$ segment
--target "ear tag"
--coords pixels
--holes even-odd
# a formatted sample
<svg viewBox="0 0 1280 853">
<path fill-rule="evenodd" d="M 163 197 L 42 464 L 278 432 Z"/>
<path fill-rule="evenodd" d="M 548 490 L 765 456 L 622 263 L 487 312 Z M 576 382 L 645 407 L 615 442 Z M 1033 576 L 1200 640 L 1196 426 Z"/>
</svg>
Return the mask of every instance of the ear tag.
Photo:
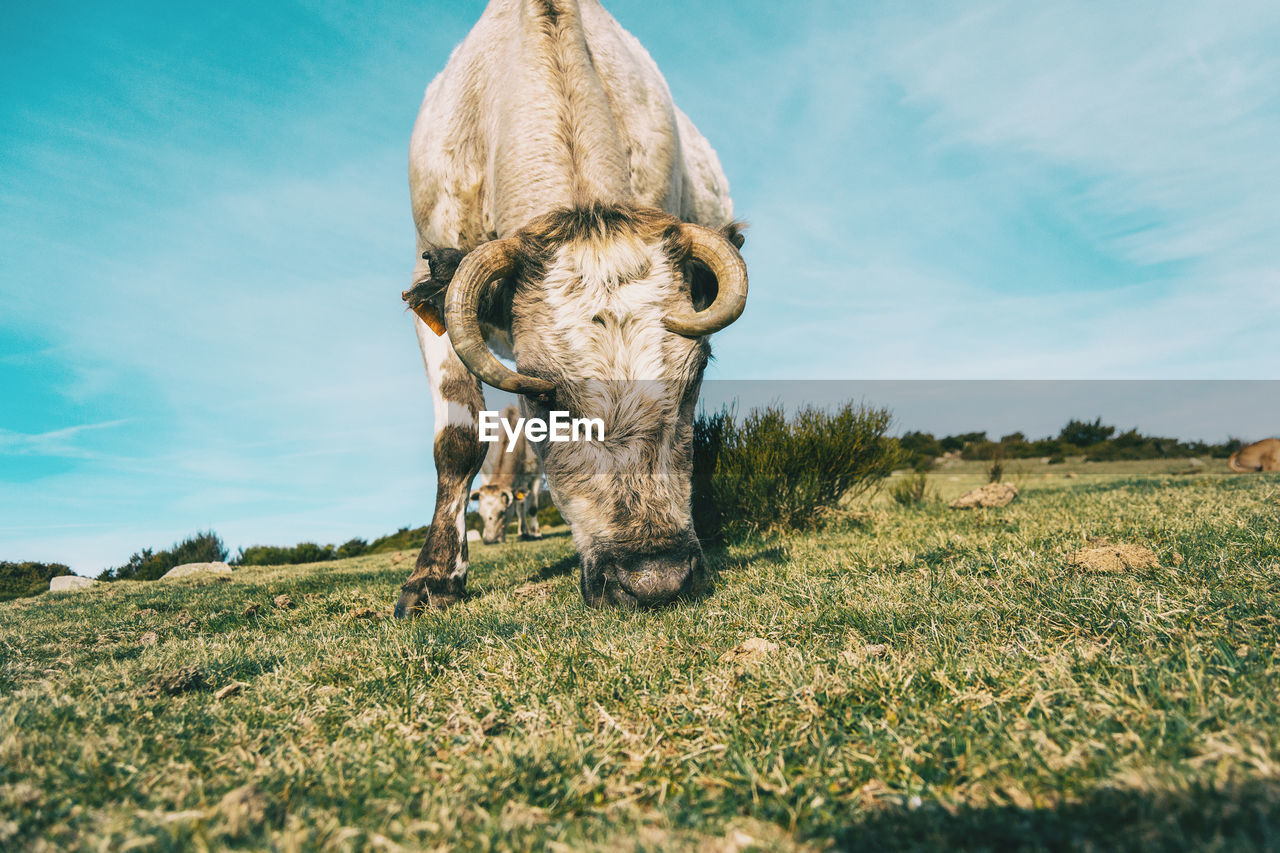
<svg viewBox="0 0 1280 853">
<path fill-rule="evenodd" d="M 519 490 L 516 494 L 516 499 L 519 500 L 523 500 L 525 497 L 525 492 Z"/>
<path fill-rule="evenodd" d="M 438 310 L 430 303 L 423 302 L 413 309 L 415 313 L 437 336 L 445 335 L 446 329 L 443 318 Z"/>
</svg>

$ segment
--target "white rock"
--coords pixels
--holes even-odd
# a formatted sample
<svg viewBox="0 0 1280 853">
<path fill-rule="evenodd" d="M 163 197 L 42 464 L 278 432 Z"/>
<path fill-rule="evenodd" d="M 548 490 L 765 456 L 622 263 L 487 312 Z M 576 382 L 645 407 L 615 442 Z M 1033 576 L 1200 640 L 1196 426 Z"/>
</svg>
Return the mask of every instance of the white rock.
<svg viewBox="0 0 1280 853">
<path fill-rule="evenodd" d="M 89 588 L 97 585 L 98 581 L 85 577 L 74 575 L 56 576 L 50 580 L 49 591 L 53 592 L 64 591 L 70 591 Z"/>
<path fill-rule="evenodd" d="M 164 574 L 161 579 L 182 577 L 199 573 L 207 573 L 227 575 L 233 574 L 231 568 L 226 562 L 208 562 L 204 563 L 190 563 L 175 567 Z"/>
</svg>

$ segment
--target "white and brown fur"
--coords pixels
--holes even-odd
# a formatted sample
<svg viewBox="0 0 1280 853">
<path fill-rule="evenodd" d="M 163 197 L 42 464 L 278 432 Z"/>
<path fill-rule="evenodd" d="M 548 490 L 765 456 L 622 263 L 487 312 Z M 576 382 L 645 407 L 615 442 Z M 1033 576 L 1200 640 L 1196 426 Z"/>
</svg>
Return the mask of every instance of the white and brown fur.
<svg viewBox="0 0 1280 853">
<path fill-rule="evenodd" d="M 518 518 L 520 538 L 537 539 L 541 536 L 537 514 L 543 474 L 541 459 L 530 448 L 523 430 L 514 432 L 520 416 L 516 406 L 509 405 L 500 412 L 500 419 L 510 426 L 506 429 L 499 427 L 498 440 L 490 443 L 481 473 L 482 485 L 469 496 L 476 504 L 482 523 L 481 539 L 488 545 L 506 541 L 507 529 L 514 515 Z"/>
<path fill-rule="evenodd" d="M 410 188 L 418 242 L 412 298 L 438 307 L 459 258 L 488 240 L 519 235 L 524 246 L 519 273 L 501 290 L 482 326 L 493 351 L 514 359 L 521 373 L 554 381 L 557 408 L 606 421 L 604 443 L 542 444 L 533 449 L 544 459 L 550 491 L 572 529 L 583 559 L 583 594 L 590 603 L 635 601 L 618 583 L 619 571 L 645 589 L 644 555 L 676 543 L 689 548 L 702 569 L 689 509 L 689 461 L 692 415 L 710 346 L 666 331 L 661 322 L 665 310 L 710 299 L 673 226 L 683 221 L 720 229 L 740 245 L 726 179 L 713 149 L 672 100 L 666 83 L 647 51 L 594 0 L 493 0 L 426 92 L 410 144 Z M 470 484 L 486 451 L 477 434 L 477 414 L 483 406 L 481 386 L 456 356 L 447 336 L 438 336 L 416 320 L 435 407 L 436 508 L 430 533 L 396 608 L 402 617 L 422 606 L 447 606 L 462 594 L 468 572 L 464 517 Z M 545 416 L 547 407 L 523 397 L 524 415 Z"/>
</svg>

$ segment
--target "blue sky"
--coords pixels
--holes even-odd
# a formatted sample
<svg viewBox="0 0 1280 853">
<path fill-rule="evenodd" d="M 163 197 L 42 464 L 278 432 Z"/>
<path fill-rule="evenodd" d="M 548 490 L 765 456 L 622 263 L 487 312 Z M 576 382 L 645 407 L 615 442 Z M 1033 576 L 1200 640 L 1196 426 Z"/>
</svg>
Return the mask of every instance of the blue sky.
<svg viewBox="0 0 1280 853">
<path fill-rule="evenodd" d="M 414 257 L 405 175 L 407 139 L 424 88 L 480 13 L 483 3 L 69 3 L 7 4 L 0 20 L 0 559 L 60 560 L 87 574 L 211 526 L 232 545 L 371 537 L 429 519 L 431 407 L 410 323 L 398 301 Z M 1270 2 L 1208 3 L 801 3 L 630 0 L 606 4 L 654 55 L 679 103 L 719 150 L 748 234 L 752 297 L 745 317 L 717 338 L 713 377 L 741 379 L 1277 379 L 1280 345 L 1280 6 Z M 1200 407 L 1167 391 L 1169 419 L 1140 426 L 1217 438 L 1262 427 L 1227 405 L 1220 419 L 1177 420 L 1177 412 Z M 927 426 L 938 430 L 988 428 L 971 409 Z"/>
</svg>

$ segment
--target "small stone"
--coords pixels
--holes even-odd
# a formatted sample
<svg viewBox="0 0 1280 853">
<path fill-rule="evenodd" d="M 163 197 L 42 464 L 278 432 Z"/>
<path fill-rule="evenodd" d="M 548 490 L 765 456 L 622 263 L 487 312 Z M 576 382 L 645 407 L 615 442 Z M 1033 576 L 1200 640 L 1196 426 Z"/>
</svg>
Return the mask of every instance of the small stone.
<svg viewBox="0 0 1280 853">
<path fill-rule="evenodd" d="M 239 692 L 248 686 L 245 682 L 234 681 L 217 690 L 214 697 L 218 700 L 222 700 Z"/>
<path fill-rule="evenodd" d="M 196 574 L 207 573 L 222 575 L 232 575 L 232 568 L 226 562 L 204 562 L 202 563 L 189 563 L 175 567 L 162 575 L 161 579 L 178 578 Z"/>
<path fill-rule="evenodd" d="M 982 507 L 999 507 L 1007 505 L 1018 495 L 1018 489 L 1012 483 L 989 483 L 981 487 L 970 491 L 953 501 L 950 506 L 955 509 L 968 509 Z"/>
<path fill-rule="evenodd" d="M 273 599 L 274 607 L 281 609 L 291 609 L 294 605 L 292 597 L 288 593 L 284 594 L 278 595 Z"/>
<path fill-rule="evenodd" d="M 49 592 L 61 592 L 81 590 L 90 588 L 96 586 L 99 582 L 93 579 L 76 575 L 65 575 L 55 577 L 50 580 L 49 587 Z"/>
<path fill-rule="evenodd" d="M 248 603 L 241 612 L 241 617 L 248 617 L 257 613 L 260 609 L 261 605 L 256 602 Z"/>
</svg>

